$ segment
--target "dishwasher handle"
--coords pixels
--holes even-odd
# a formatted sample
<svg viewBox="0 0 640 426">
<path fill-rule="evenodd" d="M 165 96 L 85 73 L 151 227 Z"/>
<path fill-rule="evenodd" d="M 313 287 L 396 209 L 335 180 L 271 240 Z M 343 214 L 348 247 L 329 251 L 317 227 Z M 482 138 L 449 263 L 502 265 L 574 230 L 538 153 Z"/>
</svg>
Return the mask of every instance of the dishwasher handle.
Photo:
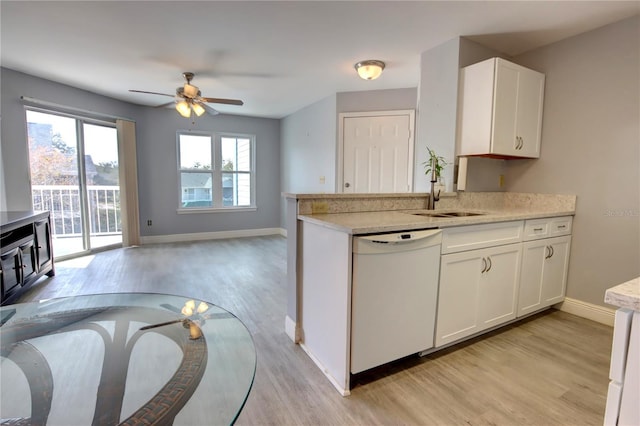
<svg viewBox="0 0 640 426">
<path fill-rule="evenodd" d="M 430 229 L 428 230 L 410 231 L 404 232 L 362 236 L 354 238 L 354 245 L 353 249 L 354 253 L 374 253 L 412 250 L 441 244 L 442 237 L 440 229 Z"/>
</svg>

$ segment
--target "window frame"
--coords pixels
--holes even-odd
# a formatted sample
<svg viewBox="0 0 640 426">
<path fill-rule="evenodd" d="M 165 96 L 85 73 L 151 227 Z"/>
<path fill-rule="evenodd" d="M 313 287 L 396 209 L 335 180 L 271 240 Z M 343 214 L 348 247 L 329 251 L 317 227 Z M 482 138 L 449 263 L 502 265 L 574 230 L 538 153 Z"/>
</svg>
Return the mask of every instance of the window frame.
<svg viewBox="0 0 640 426">
<path fill-rule="evenodd" d="M 216 132 L 185 130 L 180 130 L 176 132 L 176 146 L 178 201 L 178 214 L 206 213 L 230 211 L 253 211 L 257 210 L 256 199 L 256 135 L 231 132 Z M 250 204 L 241 206 L 223 206 L 223 194 L 222 177 L 223 173 L 239 173 L 238 171 L 231 172 L 222 170 L 222 138 L 245 139 L 249 139 L 250 153 L 250 170 L 248 173 L 250 177 Z M 183 207 L 182 202 L 182 186 L 181 181 L 183 172 L 200 173 L 210 173 L 212 181 L 212 206 L 208 207 Z M 205 136 L 210 138 L 211 148 L 211 169 L 184 169 L 181 167 L 180 148 L 180 141 L 181 135 L 190 136 Z M 246 172 L 239 172 L 246 175 Z"/>
</svg>

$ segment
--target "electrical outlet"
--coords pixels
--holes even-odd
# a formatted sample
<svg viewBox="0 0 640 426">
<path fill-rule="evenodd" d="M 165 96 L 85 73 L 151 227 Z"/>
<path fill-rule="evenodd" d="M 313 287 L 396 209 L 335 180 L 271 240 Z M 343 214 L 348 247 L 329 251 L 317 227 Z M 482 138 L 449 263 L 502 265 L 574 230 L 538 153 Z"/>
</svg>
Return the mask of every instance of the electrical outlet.
<svg viewBox="0 0 640 426">
<path fill-rule="evenodd" d="M 501 187 L 501 188 L 505 186 L 505 177 L 502 173 L 500 176 L 499 174 L 499 187 Z"/>
<path fill-rule="evenodd" d="M 325 176 L 320 176 L 319 181 L 320 184 L 325 184 Z"/>
<path fill-rule="evenodd" d="M 149 219 L 147 221 L 147 226 L 152 226 L 152 221 L 153 220 Z"/>
</svg>

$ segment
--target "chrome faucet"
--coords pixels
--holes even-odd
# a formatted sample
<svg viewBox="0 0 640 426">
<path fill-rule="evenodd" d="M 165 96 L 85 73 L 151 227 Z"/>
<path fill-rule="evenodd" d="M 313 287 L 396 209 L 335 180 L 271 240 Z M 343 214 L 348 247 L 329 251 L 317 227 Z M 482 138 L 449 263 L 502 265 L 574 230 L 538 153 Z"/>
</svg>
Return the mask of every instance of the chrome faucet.
<svg viewBox="0 0 640 426">
<path fill-rule="evenodd" d="M 429 197 L 427 201 L 427 210 L 434 210 L 436 201 L 439 201 L 440 191 L 439 189 L 436 195 L 435 192 L 435 184 L 437 181 L 437 169 L 438 163 L 437 158 L 432 158 L 433 164 L 431 164 L 432 168 L 431 179 L 431 189 Z"/>
</svg>

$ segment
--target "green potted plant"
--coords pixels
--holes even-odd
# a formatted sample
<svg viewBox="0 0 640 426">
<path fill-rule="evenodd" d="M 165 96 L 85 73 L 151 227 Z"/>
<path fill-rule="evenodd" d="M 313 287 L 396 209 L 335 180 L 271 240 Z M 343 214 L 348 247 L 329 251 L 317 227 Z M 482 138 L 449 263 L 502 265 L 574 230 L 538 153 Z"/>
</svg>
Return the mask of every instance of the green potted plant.
<svg viewBox="0 0 640 426">
<path fill-rule="evenodd" d="M 429 158 L 426 162 L 422 163 L 425 167 L 425 176 L 426 174 L 431 182 L 433 174 L 434 166 L 435 168 L 435 178 L 436 176 L 435 190 L 438 191 L 444 192 L 444 184 L 443 180 L 442 173 L 447 163 L 443 156 L 438 156 L 435 151 L 427 147 Z"/>
</svg>

